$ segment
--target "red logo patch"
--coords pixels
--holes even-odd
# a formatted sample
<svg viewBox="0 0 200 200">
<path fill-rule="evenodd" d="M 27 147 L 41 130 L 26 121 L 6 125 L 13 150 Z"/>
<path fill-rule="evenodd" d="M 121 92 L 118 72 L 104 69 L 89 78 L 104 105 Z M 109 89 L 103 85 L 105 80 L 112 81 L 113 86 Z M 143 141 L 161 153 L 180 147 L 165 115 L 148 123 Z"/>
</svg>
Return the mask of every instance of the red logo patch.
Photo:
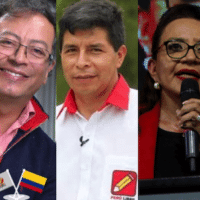
<svg viewBox="0 0 200 200">
<path fill-rule="evenodd" d="M 136 191 L 137 175 L 134 171 L 124 171 L 116 170 L 114 171 L 113 172 L 112 180 L 111 193 L 114 195 L 121 195 L 130 196 L 134 196 L 136 195 Z"/>
</svg>

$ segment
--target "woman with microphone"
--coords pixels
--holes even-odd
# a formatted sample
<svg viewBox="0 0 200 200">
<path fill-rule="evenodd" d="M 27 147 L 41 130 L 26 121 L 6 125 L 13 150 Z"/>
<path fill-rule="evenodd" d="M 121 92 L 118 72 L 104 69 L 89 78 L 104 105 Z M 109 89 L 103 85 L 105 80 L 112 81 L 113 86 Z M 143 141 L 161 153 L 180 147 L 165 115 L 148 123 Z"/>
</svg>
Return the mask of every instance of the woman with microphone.
<svg viewBox="0 0 200 200">
<path fill-rule="evenodd" d="M 186 130 L 191 130 L 200 133 L 200 100 L 197 98 L 190 98 L 181 102 L 180 94 L 182 81 L 189 78 L 195 80 L 200 86 L 200 8 L 195 6 L 182 4 L 169 9 L 161 18 L 153 37 L 152 48 L 152 59 L 149 60 L 146 81 L 140 95 L 139 139 L 139 179 L 148 179 L 166 177 L 170 177 L 187 176 L 191 175 L 188 162 L 185 157 L 185 143 L 184 139 Z M 200 166 L 195 173 L 200 175 Z M 197 166 L 200 159 L 197 156 Z"/>
</svg>

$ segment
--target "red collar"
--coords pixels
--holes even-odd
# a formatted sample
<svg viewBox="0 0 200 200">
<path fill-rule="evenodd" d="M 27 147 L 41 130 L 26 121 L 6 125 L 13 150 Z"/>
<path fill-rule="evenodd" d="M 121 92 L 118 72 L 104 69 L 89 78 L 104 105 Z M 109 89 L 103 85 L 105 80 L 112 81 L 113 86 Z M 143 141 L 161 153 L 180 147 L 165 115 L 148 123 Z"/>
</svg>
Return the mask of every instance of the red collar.
<svg viewBox="0 0 200 200">
<path fill-rule="evenodd" d="M 32 130 L 36 128 L 41 124 L 44 122 L 48 119 L 48 115 L 44 112 L 38 101 L 33 97 L 31 100 L 31 102 L 35 110 L 35 114 L 34 117 L 33 117 L 26 123 L 20 128 L 25 131 Z"/>
<path fill-rule="evenodd" d="M 130 89 L 127 83 L 123 77 L 124 76 L 120 75 L 118 80 L 112 91 L 107 99 L 103 104 L 99 110 L 101 110 L 107 106 L 107 105 L 111 104 L 122 109 L 127 110 L 128 110 L 129 92 Z M 59 116 L 62 111 L 64 107 L 66 107 L 69 113 L 74 114 L 77 110 L 77 105 L 76 105 L 74 93 L 72 89 L 71 88 L 67 95 L 62 108 L 58 116 Z"/>
<path fill-rule="evenodd" d="M 12 142 L 12 145 L 8 148 L 7 149 L 0 158 L 0 164 L 2 160 L 4 155 L 15 145 L 21 140 L 25 137 L 33 130 L 38 127 L 38 126 L 46 121 L 48 117 L 49 116 L 45 113 L 37 100 L 34 97 L 30 100 L 33 106 L 35 111 L 35 115 L 27 122 L 23 125 L 20 129 L 24 130 L 26 133 L 22 136 L 21 136 L 14 142 Z"/>
</svg>

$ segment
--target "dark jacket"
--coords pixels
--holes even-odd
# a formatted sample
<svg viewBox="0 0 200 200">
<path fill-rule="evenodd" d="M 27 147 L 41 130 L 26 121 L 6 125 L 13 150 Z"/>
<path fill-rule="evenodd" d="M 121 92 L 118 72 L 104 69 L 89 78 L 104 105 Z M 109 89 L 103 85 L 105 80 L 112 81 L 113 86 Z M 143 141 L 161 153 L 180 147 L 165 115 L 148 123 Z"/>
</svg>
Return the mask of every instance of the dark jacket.
<svg viewBox="0 0 200 200">
<path fill-rule="evenodd" d="M 23 170 L 24 169 L 47 178 L 47 181 L 44 187 L 43 193 L 41 194 L 20 186 L 18 190 L 19 194 L 24 194 L 30 196 L 30 200 L 56 200 L 56 147 L 55 143 L 51 140 L 47 134 L 45 134 L 39 126 L 40 125 L 45 122 L 48 117 L 44 112 L 38 103 L 35 98 L 31 99 L 33 105 L 36 112 L 35 116 L 25 124 L 18 130 L 17 135 L 13 139 L 6 150 L 1 158 L 0 165 L 0 173 L 1 173 L 8 169 L 14 182 L 17 187 L 19 181 Z M 3 199 L 3 195 L 14 194 L 15 190 L 13 187 L 7 189 L 0 192 L 0 199 Z"/>
</svg>

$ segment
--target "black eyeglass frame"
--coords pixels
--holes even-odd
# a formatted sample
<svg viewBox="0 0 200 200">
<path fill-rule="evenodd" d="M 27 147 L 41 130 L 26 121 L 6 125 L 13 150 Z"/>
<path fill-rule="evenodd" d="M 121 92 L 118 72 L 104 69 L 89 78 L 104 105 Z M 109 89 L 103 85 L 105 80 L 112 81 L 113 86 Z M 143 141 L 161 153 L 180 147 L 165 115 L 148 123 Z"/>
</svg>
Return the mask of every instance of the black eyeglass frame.
<svg viewBox="0 0 200 200">
<path fill-rule="evenodd" d="M 189 50 L 192 49 L 193 49 L 194 55 L 195 53 L 196 58 L 200 59 L 200 57 L 198 57 L 195 50 L 195 47 L 198 43 L 200 46 L 200 42 L 199 42 L 194 45 L 190 45 L 187 43 L 183 41 L 173 40 L 167 40 L 169 41 L 165 41 L 161 46 L 157 48 L 156 53 L 157 53 L 160 48 L 162 48 L 163 45 L 165 45 L 167 54 L 170 58 L 176 59 L 178 59 L 176 60 L 181 59 L 187 55 Z M 180 42 L 186 44 L 188 47 L 186 52 L 184 56 L 180 57 L 175 57 L 171 56 L 168 52 L 168 50 L 167 46 L 169 42 Z"/>
</svg>

